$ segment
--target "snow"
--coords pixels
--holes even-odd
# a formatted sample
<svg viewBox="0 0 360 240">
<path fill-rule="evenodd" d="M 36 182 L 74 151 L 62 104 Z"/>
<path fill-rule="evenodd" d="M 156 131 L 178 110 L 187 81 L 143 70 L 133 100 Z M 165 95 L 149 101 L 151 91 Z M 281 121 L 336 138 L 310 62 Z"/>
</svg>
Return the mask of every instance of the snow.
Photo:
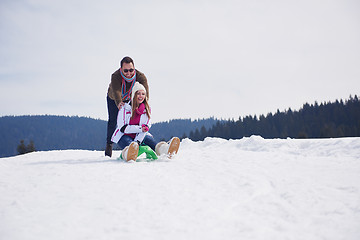
<svg viewBox="0 0 360 240">
<path fill-rule="evenodd" d="M 117 159 L 121 151 L 115 151 L 112 158 L 104 157 L 101 151 L 68 150 L 30 153 L 25 155 L 0 159 L 0 239 L 98 239 L 284 239 L 347 239 L 360 239 L 360 138 L 318 139 L 297 140 L 293 139 L 264 139 L 258 136 L 236 140 L 227 140 L 216 138 L 208 138 L 200 142 L 193 142 L 188 139 L 182 140 L 179 155 L 170 160 L 164 158 L 151 162 L 127 163 Z"/>
</svg>

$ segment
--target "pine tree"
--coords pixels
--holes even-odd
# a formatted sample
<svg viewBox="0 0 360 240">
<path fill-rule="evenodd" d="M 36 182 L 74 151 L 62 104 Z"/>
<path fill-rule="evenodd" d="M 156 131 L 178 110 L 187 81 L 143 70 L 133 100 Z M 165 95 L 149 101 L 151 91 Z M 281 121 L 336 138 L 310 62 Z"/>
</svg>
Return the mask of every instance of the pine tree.
<svg viewBox="0 0 360 240">
<path fill-rule="evenodd" d="M 17 151 L 19 155 L 25 154 L 27 149 L 26 148 L 25 143 L 24 145 L 24 140 L 21 140 L 19 145 L 17 147 Z"/>
<path fill-rule="evenodd" d="M 27 152 L 30 153 L 28 152 L 32 152 L 36 151 L 35 146 L 33 140 L 30 140 L 30 142 L 27 146 Z"/>
<path fill-rule="evenodd" d="M 200 130 L 200 136 L 199 140 L 201 140 L 201 141 L 205 139 L 207 136 L 207 134 L 208 136 L 207 131 L 206 129 L 203 125 Z"/>
</svg>

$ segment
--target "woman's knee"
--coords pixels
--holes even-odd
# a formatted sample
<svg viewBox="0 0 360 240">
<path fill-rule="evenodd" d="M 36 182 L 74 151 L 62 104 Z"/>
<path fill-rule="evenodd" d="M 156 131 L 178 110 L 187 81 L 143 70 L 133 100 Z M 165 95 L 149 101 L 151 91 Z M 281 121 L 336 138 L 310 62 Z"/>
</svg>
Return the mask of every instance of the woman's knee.
<svg viewBox="0 0 360 240">
<path fill-rule="evenodd" d="M 118 143 L 118 147 L 119 146 L 121 150 L 130 145 L 133 140 L 130 136 L 126 135 L 123 135 L 120 139 Z"/>
</svg>

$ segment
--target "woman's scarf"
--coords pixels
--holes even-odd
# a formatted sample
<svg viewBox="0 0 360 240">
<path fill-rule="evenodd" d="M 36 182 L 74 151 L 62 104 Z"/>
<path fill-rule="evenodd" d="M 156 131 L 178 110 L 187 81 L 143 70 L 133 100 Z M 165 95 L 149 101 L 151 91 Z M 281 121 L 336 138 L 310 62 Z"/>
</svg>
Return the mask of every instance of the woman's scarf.
<svg viewBox="0 0 360 240">
<path fill-rule="evenodd" d="M 130 100 L 133 87 L 135 83 L 136 79 L 136 70 L 134 70 L 135 72 L 133 77 L 129 78 L 127 78 L 124 76 L 122 71 L 120 67 L 120 71 L 122 78 L 122 100 Z M 131 83 L 130 89 L 127 92 L 126 89 L 126 82 Z"/>
</svg>

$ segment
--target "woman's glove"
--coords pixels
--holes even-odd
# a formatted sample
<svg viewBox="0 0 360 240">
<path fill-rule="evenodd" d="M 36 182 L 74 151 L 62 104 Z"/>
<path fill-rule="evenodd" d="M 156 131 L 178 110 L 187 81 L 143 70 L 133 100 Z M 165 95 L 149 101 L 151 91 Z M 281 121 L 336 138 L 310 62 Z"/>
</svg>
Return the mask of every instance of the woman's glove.
<svg viewBox="0 0 360 240">
<path fill-rule="evenodd" d="M 143 132 L 148 132 L 149 131 L 149 127 L 145 124 L 143 124 L 142 127 Z"/>
</svg>

